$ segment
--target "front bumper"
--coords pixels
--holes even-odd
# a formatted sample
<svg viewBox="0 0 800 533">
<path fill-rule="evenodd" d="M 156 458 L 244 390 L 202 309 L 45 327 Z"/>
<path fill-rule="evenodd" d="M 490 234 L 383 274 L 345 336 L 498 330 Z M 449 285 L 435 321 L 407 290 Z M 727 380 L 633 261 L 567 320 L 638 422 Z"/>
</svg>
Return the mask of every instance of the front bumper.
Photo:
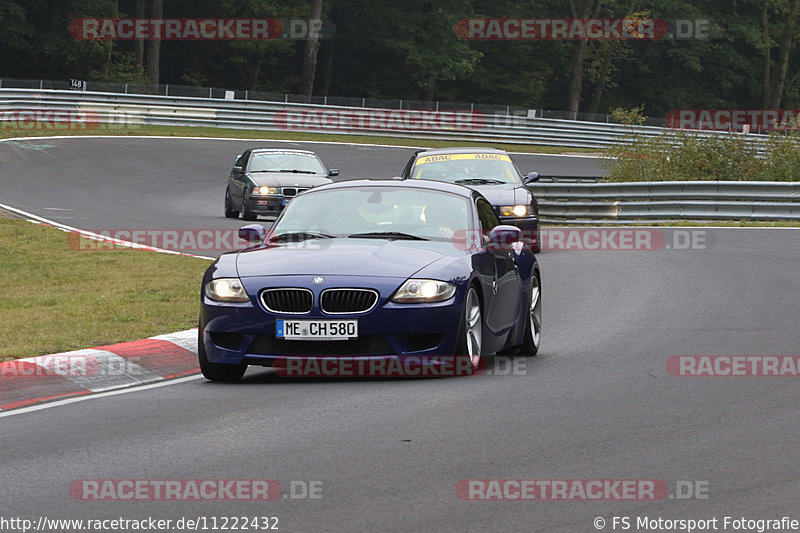
<svg viewBox="0 0 800 533">
<path fill-rule="evenodd" d="M 291 199 L 292 198 L 281 195 L 265 195 L 263 196 L 250 196 L 248 199 L 248 210 L 254 214 L 268 216 L 276 216 L 281 213 L 281 212 Z"/>
<path fill-rule="evenodd" d="M 319 287 L 300 283 L 300 279 L 308 280 L 310 276 L 281 276 L 266 278 L 243 278 L 243 283 L 251 297 L 251 302 L 240 304 L 221 304 L 204 297 L 201 310 L 202 339 L 209 362 L 215 363 L 275 366 L 276 362 L 300 358 L 325 357 L 355 358 L 381 356 L 397 358 L 428 356 L 454 356 L 463 306 L 464 291 L 460 290 L 448 301 L 429 304 L 397 304 L 388 300 L 405 279 L 396 278 L 364 278 L 356 281 L 351 277 L 326 276 L 325 287 Z M 359 337 L 355 340 L 333 341 L 305 341 L 280 339 L 276 337 L 276 323 L 277 319 L 358 319 Z M 319 296 L 323 289 L 338 288 L 370 288 L 379 291 L 379 301 L 372 310 L 361 314 L 328 315 L 319 309 Z M 260 289 L 271 287 L 296 287 L 310 289 L 314 294 L 314 305 L 310 313 L 299 315 L 280 314 L 267 311 L 259 297 Z"/>
</svg>

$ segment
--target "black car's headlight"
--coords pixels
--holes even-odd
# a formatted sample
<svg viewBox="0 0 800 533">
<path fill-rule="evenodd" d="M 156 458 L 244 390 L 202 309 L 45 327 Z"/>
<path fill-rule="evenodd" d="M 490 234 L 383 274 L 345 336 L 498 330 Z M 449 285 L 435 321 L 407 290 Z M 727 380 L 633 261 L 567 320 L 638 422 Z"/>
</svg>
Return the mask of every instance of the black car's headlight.
<svg viewBox="0 0 800 533">
<path fill-rule="evenodd" d="M 273 187 L 262 186 L 258 187 L 254 187 L 252 195 L 277 195 L 281 194 L 281 189 L 278 187 Z"/>
<path fill-rule="evenodd" d="M 210 281 L 205 287 L 206 295 L 212 300 L 220 302 L 248 302 L 249 298 L 241 282 L 238 278 L 221 278 Z"/>
<path fill-rule="evenodd" d="M 444 301 L 452 297 L 455 293 L 456 289 L 456 285 L 443 281 L 424 279 L 409 279 L 397 290 L 391 300 L 396 303 L 427 303 Z"/>
<path fill-rule="evenodd" d="M 513 216 L 518 217 L 529 216 L 533 214 L 533 210 L 532 206 L 528 205 L 510 205 L 506 206 L 500 206 L 500 215 L 508 217 Z"/>
</svg>

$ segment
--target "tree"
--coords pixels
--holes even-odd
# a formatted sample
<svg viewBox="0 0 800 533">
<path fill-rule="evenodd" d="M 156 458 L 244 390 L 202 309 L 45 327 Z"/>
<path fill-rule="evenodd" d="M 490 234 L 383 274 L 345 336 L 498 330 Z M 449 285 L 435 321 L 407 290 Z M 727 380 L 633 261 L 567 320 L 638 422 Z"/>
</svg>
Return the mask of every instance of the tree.
<svg viewBox="0 0 800 533">
<path fill-rule="evenodd" d="M 567 103 L 568 111 L 572 114 L 576 114 L 579 110 L 580 106 L 584 75 L 584 62 L 589 42 L 585 37 L 575 43 L 570 61 L 570 80 L 568 90 L 568 98 Z M 596 19 L 599 15 L 602 4 L 602 0 L 569 0 L 570 15 L 574 18 L 591 18 Z"/>
<path fill-rule="evenodd" d="M 161 38 L 155 37 L 147 42 L 146 51 L 147 55 L 146 66 L 146 73 L 149 83 L 157 86 L 160 82 L 160 69 L 161 47 Z M 150 18 L 155 19 L 159 19 L 163 18 L 163 0 L 151 0 L 150 9 Z"/>
<path fill-rule="evenodd" d="M 313 93 L 315 75 L 317 64 L 317 56 L 319 48 L 319 41 L 317 33 L 313 29 L 313 24 L 317 21 L 321 21 L 322 9 L 322 0 L 313 0 L 311 15 L 309 22 L 309 32 L 306 40 L 303 66 L 301 94 L 305 95 L 310 99 Z"/>
</svg>

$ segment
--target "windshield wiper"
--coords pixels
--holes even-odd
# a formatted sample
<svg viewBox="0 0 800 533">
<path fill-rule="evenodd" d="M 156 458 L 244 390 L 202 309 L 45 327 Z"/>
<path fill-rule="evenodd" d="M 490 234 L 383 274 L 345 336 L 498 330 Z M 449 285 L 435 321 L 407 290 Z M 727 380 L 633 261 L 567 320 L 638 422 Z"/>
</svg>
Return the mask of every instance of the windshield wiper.
<svg viewBox="0 0 800 533">
<path fill-rule="evenodd" d="M 308 170 L 288 169 L 283 169 L 279 170 L 251 170 L 250 173 L 295 173 L 314 174 L 318 173 L 313 171 Z"/>
<path fill-rule="evenodd" d="M 304 232 L 290 232 L 277 235 L 270 238 L 268 242 L 277 242 L 286 241 L 297 242 L 309 239 L 322 239 L 335 238 L 335 236 L 322 233 L 312 232 Z"/>
<path fill-rule="evenodd" d="M 348 238 L 370 238 L 394 240 L 420 240 L 427 241 L 431 239 L 406 233 L 398 232 L 367 232 L 365 233 L 360 233 L 348 235 Z"/>
<path fill-rule="evenodd" d="M 493 179 L 475 178 L 469 179 L 462 179 L 454 181 L 456 184 L 479 185 L 501 184 L 505 184 L 506 182 L 498 180 Z"/>
</svg>

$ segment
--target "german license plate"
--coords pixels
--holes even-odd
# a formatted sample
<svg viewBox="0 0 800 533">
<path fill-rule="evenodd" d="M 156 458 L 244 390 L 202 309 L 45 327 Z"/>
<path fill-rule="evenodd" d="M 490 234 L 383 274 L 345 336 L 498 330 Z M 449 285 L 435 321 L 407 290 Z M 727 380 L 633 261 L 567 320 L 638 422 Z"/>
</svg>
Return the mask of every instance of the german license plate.
<svg viewBox="0 0 800 533">
<path fill-rule="evenodd" d="M 280 319 L 276 321 L 276 337 L 288 340 L 348 340 L 358 338 L 358 320 L 292 320 Z"/>
</svg>

